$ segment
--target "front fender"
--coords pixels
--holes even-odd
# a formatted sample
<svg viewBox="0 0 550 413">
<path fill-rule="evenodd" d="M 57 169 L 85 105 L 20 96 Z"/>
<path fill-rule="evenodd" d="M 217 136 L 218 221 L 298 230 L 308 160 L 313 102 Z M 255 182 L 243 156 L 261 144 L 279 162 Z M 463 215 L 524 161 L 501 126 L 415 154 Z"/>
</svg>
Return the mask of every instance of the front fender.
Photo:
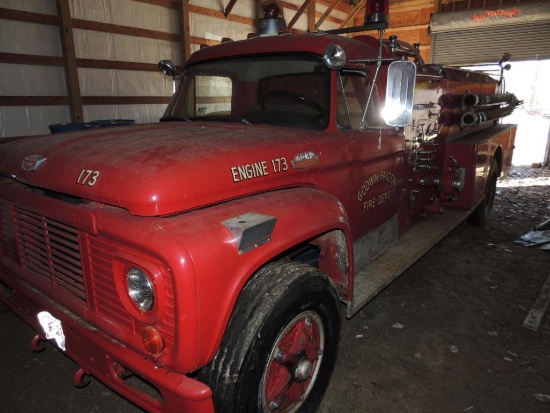
<svg viewBox="0 0 550 413">
<path fill-rule="evenodd" d="M 186 246 L 192 260 L 196 276 L 197 312 L 197 368 L 204 366 L 213 358 L 219 346 L 232 311 L 239 294 L 246 283 L 257 270 L 291 248 L 333 230 L 341 230 L 347 239 L 349 250 L 350 236 L 348 217 L 341 203 L 329 194 L 310 188 L 293 188 L 256 195 L 201 210 L 191 213 L 194 232 L 193 242 Z M 232 234 L 221 222 L 250 212 L 254 212 L 276 217 L 276 223 L 269 241 L 247 252 L 240 252 Z"/>
</svg>

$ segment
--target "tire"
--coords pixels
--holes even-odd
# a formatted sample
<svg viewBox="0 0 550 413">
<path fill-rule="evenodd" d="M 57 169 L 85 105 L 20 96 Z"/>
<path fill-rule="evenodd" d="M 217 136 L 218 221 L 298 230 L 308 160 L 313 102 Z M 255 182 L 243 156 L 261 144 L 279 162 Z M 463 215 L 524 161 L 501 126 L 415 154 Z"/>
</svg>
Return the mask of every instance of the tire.
<svg viewBox="0 0 550 413">
<path fill-rule="evenodd" d="M 317 269 L 304 264 L 288 263 L 284 264 L 270 264 L 258 272 L 248 283 L 240 294 L 219 349 L 213 361 L 198 373 L 198 378 L 212 388 L 216 413 L 298 412 L 315 412 L 326 389 L 335 364 L 340 331 L 340 320 L 338 296 L 328 277 Z"/>
<path fill-rule="evenodd" d="M 468 222 L 475 225 L 481 226 L 486 224 L 488 217 L 492 211 L 496 192 L 496 185 L 499 174 L 498 163 L 493 157 L 488 175 L 484 199 L 467 219 Z"/>
</svg>

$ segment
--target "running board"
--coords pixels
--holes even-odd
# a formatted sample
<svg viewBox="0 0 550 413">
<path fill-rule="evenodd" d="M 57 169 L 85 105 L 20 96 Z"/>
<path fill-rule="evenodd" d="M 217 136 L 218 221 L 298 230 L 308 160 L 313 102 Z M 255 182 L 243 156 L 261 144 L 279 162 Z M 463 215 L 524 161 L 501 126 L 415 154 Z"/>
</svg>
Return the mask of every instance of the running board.
<svg viewBox="0 0 550 413">
<path fill-rule="evenodd" d="M 350 318 L 421 257 L 469 216 L 474 209 L 468 211 L 448 208 L 443 214 L 430 215 L 423 221 L 417 224 L 403 235 L 383 253 L 368 264 L 366 269 L 357 269 L 354 280 L 353 301 L 348 304 L 347 317 Z"/>
</svg>

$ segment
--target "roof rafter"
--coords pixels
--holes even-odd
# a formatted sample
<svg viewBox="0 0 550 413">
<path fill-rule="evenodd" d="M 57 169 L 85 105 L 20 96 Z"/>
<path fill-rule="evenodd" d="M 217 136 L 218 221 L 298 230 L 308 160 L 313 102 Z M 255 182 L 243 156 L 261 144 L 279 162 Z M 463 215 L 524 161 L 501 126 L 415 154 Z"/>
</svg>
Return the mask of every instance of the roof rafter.
<svg viewBox="0 0 550 413">
<path fill-rule="evenodd" d="M 305 0 L 305 1 L 297 12 L 287 26 L 288 29 L 292 28 L 299 18 L 307 8 L 311 2 L 313 0 Z"/>
<path fill-rule="evenodd" d="M 346 18 L 340 25 L 339 28 L 344 28 L 355 16 L 359 10 L 365 6 L 366 0 L 362 0 L 358 2 L 358 3 L 351 11 Z"/>
<path fill-rule="evenodd" d="M 321 25 L 329 15 L 340 2 L 342 0 L 332 0 L 329 6 L 319 20 L 315 25 L 315 29 L 319 29 L 319 28 Z"/>
<path fill-rule="evenodd" d="M 239 0 L 230 0 L 230 1 L 225 9 L 224 14 L 226 18 L 231 12 L 234 6 L 237 2 Z"/>
</svg>

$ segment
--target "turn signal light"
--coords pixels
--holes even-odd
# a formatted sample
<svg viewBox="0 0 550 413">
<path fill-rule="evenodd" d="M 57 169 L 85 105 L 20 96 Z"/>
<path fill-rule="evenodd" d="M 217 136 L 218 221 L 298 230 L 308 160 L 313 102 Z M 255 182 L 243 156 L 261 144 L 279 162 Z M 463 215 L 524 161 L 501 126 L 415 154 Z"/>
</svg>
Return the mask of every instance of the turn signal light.
<svg viewBox="0 0 550 413">
<path fill-rule="evenodd" d="M 165 346 L 164 340 L 162 336 L 157 329 L 153 326 L 149 325 L 144 328 L 142 332 L 142 338 L 143 344 L 146 349 L 150 354 L 154 355 L 159 353 L 163 351 Z"/>
</svg>

